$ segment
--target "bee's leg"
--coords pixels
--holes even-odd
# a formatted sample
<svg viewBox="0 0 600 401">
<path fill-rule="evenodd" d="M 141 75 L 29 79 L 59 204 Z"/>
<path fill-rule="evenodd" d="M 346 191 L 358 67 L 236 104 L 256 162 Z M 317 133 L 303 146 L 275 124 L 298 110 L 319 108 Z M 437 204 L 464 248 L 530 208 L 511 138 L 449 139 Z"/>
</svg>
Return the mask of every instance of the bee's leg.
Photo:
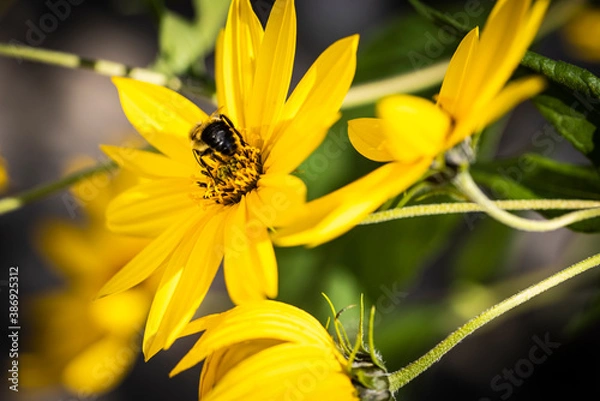
<svg viewBox="0 0 600 401">
<path fill-rule="evenodd" d="M 198 164 L 204 166 L 202 167 L 206 167 L 202 159 L 201 158 L 202 155 L 198 150 L 194 149 L 193 148 L 192 152 L 196 161 Z"/>
<path fill-rule="evenodd" d="M 219 114 L 219 118 L 223 119 L 236 134 L 239 138 L 241 142 L 242 145 L 245 146 L 247 145 L 239 131 L 237 130 L 232 122 L 227 116 L 223 114 Z"/>
<path fill-rule="evenodd" d="M 211 155 L 212 158 L 220 162 L 221 163 L 225 163 L 225 160 L 219 156 L 216 152 L 212 152 Z"/>
<path fill-rule="evenodd" d="M 214 180 L 212 181 L 219 182 L 223 184 L 225 184 L 223 180 L 213 175 L 212 172 L 213 169 L 204 161 L 204 156 L 210 155 L 211 157 L 215 157 L 216 155 L 210 147 L 203 152 L 199 155 L 198 159 L 199 159 L 200 163 L 204 168 L 205 169 L 201 172 L 212 179 Z M 195 153 L 197 152 L 196 150 Z"/>
</svg>

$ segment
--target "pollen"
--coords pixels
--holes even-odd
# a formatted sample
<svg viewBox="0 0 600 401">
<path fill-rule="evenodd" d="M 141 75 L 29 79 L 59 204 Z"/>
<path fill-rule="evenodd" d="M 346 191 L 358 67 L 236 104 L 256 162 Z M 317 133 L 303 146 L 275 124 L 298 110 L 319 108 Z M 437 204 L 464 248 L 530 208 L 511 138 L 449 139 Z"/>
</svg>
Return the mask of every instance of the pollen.
<svg viewBox="0 0 600 401">
<path fill-rule="evenodd" d="M 225 157 L 208 154 L 203 158 L 207 166 L 201 166 L 201 172 L 205 179 L 197 182 L 198 186 L 205 189 L 203 196 L 204 199 L 212 199 L 216 204 L 229 205 L 237 203 L 241 200 L 243 196 L 257 187 L 257 183 L 263 170 L 261 157 L 259 149 L 248 145 L 241 145 L 234 155 Z"/>
</svg>

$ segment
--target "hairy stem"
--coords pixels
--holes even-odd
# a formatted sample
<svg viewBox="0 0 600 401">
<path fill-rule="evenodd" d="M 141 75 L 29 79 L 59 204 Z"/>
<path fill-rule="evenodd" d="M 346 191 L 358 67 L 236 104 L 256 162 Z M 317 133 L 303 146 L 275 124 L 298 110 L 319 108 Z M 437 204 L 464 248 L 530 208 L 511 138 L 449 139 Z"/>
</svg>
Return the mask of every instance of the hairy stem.
<svg viewBox="0 0 600 401">
<path fill-rule="evenodd" d="M 74 69 L 84 69 L 92 71 L 102 75 L 113 76 L 121 76 L 130 77 L 142 81 L 168 87 L 174 90 L 179 90 L 183 87 L 180 79 L 176 77 L 170 77 L 158 72 L 147 69 L 135 67 L 130 67 L 116 62 L 105 60 L 84 58 L 74 54 L 19 45 L 0 43 L 0 55 L 16 59 L 20 62 L 22 60 L 32 61 Z"/>
<path fill-rule="evenodd" d="M 409 206 L 398 209 L 394 209 L 373 213 L 363 220 L 359 225 L 366 225 L 380 223 L 393 220 L 423 216 L 480 212 L 487 211 L 484 207 L 476 203 L 465 202 L 461 203 L 445 203 Z M 590 209 L 600 208 L 600 201 L 560 199 L 539 199 L 535 200 L 514 200 L 492 201 L 495 207 L 502 210 L 567 210 Z"/>
<path fill-rule="evenodd" d="M 497 304 L 469 321 L 452 333 L 445 339 L 424 355 L 404 368 L 390 374 L 390 391 L 396 391 L 411 381 L 431 366 L 449 351 L 468 336 L 481 327 L 514 308 L 528 301 L 534 297 L 600 264 L 600 253 L 561 271 Z"/>
<path fill-rule="evenodd" d="M 101 163 L 92 167 L 69 174 L 59 180 L 30 189 L 14 196 L 11 196 L 0 199 L 0 215 L 14 211 L 28 204 L 65 189 L 74 184 L 82 180 L 101 172 L 111 171 L 117 168 L 117 164 L 111 161 L 109 162 Z"/>
<path fill-rule="evenodd" d="M 568 226 L 573 223 L 600 216 L 600 208 L 596 207 L 592 209 L 581 210 L 565 214 L 556 218 L 545 220 L 533 220 L 517 216 L 506 211 L 500 208 L 484 194 L 473 180 L 467 169 L 465 169 L 457 174 L 453 181 L 456 186 L 468 197 L 474 202 L 478 204 L 487 214 L 506 225 L 520 230 L 534 232 L 545 232 Z"/>
</svg>

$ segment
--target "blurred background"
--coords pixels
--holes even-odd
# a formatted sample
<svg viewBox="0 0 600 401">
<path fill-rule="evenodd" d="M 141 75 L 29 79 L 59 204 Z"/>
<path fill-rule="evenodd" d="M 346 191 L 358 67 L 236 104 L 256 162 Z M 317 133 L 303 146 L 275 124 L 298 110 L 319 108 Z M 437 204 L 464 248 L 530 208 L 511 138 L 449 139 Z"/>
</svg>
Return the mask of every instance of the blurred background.
<svg viewBox="0 0 600 401">
<path fill-rule="evenodd" d="M 390 370 L 396 370 L 423 354 L 466 320 L 517 291 L 599 251 L 599 235 L 565 230 L 544 234 L 517 233 L 482 215 L 419 218 L 358 227 L 335 241 L 314 249 L 277 249 L 280 272 L 280 300 L 302 307 L 324 322 L 329 313 L 321 292 L 329 294 L 338 309 L 358 302 L 361 293 L 378 308 L 374 338 Z M 91 291 L 71 297 L 63 313 L 44 297 L 72 288 L 86 269 L 101 269 L 107 253 L 116 255 L 86 288 L 91 288 L 117 268 L 130 249 L 91 247 L 77 240 L 93 238 L 102 226 L 91 207 L 76 206 L 86 188 L 72 194 L 62 192 L 0 218 L 0 289 L 3 311 L 7 311 L 8 267 L 19 266 L 20 335 L 19 353 L 25 361 L 44 347 L 54 349 L 34 379 L 21 370 L 19 393 L 10 392 L 3 378 L 0 397 L 12 400 L 131 400 L 197 400 L 199 366 L 169 380 L 168 373 L 193 342 L 185 339 L 145 364 L 139 352 L 141 325 L 126 330 L 105 327 L 104 334 L 89 334 L 89 322 L 73 314 L 73 309 L 91 299 Z M 558 397 L 597 399 L 600 393 L 596 380 L 600 372 L 600 275 L 592 271 L 530 302 L 465 341 L 399 393 L 398 399 L 534 400 Z M 136 137 L 123 114 L 115 90 L 108 76 L 0 57 L 0 153 L 8 167 L 10 178 L 7 195 L 58 179 L 79 160 L 105 161 L 98 144 L 122 144 Z M 450 57 L 461 37 L 444 37 L 439 27 L 417 15 L 407 2 L 390 0 L 297 0 L 298 38 L 295 83 L 326 46 L 348 34 L 361 33 L 356 84 L 433 65 Z M 162 2 L 149 0 L 102 1 L 70 0 L 68 14 L 40 36 L 30 32 L 46 22 L 58 1 L 0 1 L 0 42 L 20 43 L 138 66 L 160 65 L 158 11 Z M 590 163 L 550 127 L 530 103 L 525 103 L 487 132 L 484 160 L 511 160 L 530 151 L 562 162 L 585 165 Z M 373 104 L 344 111 L 343 119 L 333 127 L 324 145 L 298 170 L 314 198 L 372 170 L 376 165 L 358 156 L 347 140 L 345 121 L 350 118 L 373 115 Z M 108 377 L 103 395 L 70 392 L 58 383 L 60 367 L 52 365 L 61 354 L 63 333 L 65 342 L 72 344 L 88 336 L 127 338 L 113 357 L 103 360 L 101 370 Z M 563 17 L 535 46 L 537 53 L 575 63 L 599 75 L 600 67 L 592 53 L 578 51 L 562 25 L 575 23 L 583 15 L 574 13 Z M 494 1 L 428 2 L 473 25 L 483 22 Z M 219 278 L 199 314 L 228 309 L 230 305 L 222 282 Z M 192 19 L 195 13 L 190 0 L 165 1 L 166 8 Z M 541 342 L 551 343 L 543 363 L 533 363 L 530 350 Z M 2 325 L 2 376 L 6 375 L 8 350 L 7 323 Z M 211 76 L 212 58 L 208 55 L 205 65 L 195 66 L 184 73 Z M 252 1 L 257 13 L 265 22 L 272 0 Z M 356 309 L 341 316 L 350 328 L 356 326 Z M 106 191 L 116 190 L 108 182 L 123 178 L 113 172 L 107 177 Z M 143 300 L 132 305 L 132 316 L 144 312 Z M 44 338 L 52 324 L 60 332 L 50 340 Z M 420 94 L 431 97 L 440 87 L 431 87 Z M 49 220 L 63 228 L 53 232 Z M 185 95 L 200 102 L 192 91 Z"/>
</svg>

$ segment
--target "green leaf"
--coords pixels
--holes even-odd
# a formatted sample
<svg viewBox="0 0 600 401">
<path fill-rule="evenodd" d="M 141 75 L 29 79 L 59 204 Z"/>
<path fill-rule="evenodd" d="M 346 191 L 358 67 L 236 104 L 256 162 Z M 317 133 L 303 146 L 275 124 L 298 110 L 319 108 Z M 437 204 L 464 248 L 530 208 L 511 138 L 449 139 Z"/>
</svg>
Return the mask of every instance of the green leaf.
<svg viewBox="0 0 600 401">
<path fill-rule="evenodd" d="M 169 74 L 178 75 L 184 73 L 200 59 L 207 55 L 214 47 L 218 33 L 224 23 L 228 8 L 228 2 L 219 1 L 195 0 L 194 4 L 196 15 L 195 19 L 191 21 L 172 11 L 164 11 L 161 16 L 159 31 L 159 56 L 155 64 L 155 69 Z"/>
<path fill-rule="evenodd" d="M 585 69 L 562 61 L 553 60 L 528 50 L 520 64 L 546 77 L 551 81 L 563 87 L 568 88 L 587 98 L 600 99 L 600 79 Z"/>
<path fill-rule="evenodd" d="M 471 174 L 477 183 L 486 187 L 490 190 L 492 198 L 509 199 L 579 199 L 600 200 L 600 173 L 592 167 L 580 166 L 557 162 L 536 154 L 526 154 L 517 158 L 487 163 L 477 163 L 471 167 Z M 600 232 L 600 217 L 568 226 L 573 230 L 584 232 Z M 542 211 L 543 216 L 554 217 L 567 213 L 563 211 Z"/>
<path fill-rule="evenodd" d="M 523 65 L 540 74 L 544 75 L 551 83 L 550 87 L 545 93 L 534 98 L 534 103 L 542 114 L 556 129 L 565 138 L 579 151 L 585 155 L 593 162 L 595 166 L 600 167 L 600 135 L 597 130 L 600 125 L 600 79 L 585 69 L 560 61 L 550 59 L 532 52 L 527 52 L 522 62 Z"/>
<path fill-rule="evenodd" d="M 552 123 L 559 133 L 572 143 L 575 148 L 586 155 L 592 153 L 594 149 L 594 134 L 597 129 L 595 125 L 587 119 L 586 113 L 580 112 L 568 105 L 561 99 L 547 95 L 539 95 L 533 101 L 536 106 L 548 121 Z"/>
</svg>

